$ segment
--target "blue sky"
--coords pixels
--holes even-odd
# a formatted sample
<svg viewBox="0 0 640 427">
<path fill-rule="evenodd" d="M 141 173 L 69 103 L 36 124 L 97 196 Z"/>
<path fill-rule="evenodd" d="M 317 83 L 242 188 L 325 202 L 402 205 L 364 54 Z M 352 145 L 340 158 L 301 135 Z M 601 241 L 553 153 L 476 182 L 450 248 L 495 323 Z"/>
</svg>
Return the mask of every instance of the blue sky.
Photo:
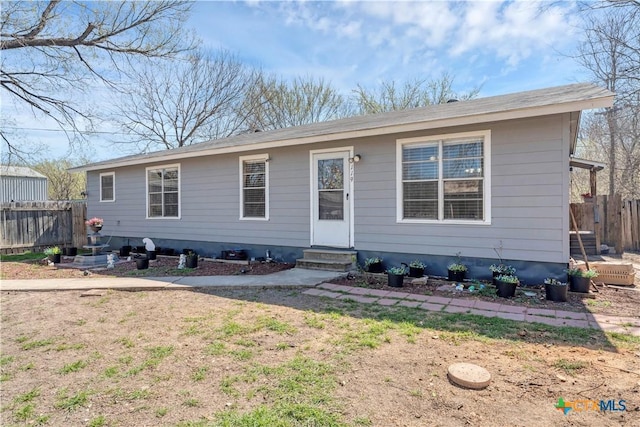
<svg viewBox="0 0 640 427">
<path fill-rule="evenodd" d="M 548 6 L 544 12 L 540 11 L 540 1 L 480 1 L 462 2 L 428 1 L 401 2 L 366 1 L 313 2 L 237 1 L 233 2 L 201 1 L 196 3 L 187 26 L 193 29 L 208 47 L 226 49 L 236 54 L 245 63 L 286 78 L 301 76 L 322 77 L 347 96 L 357 84 L 373 89 L 379 82 L 394 80 L 399 83 L 416 79 L 433 79 L 447 73 L 455 77 L 454 89 L 462 92 L 481 86 L 480 97 L 585 81 L 589 78 L 566 54 L 572 51 L 580 37 L 578 17 L 573 2 L 543 3 Z M 67 148 L 64 133 L 23 130 L 25 140 L 43 143 L 50 148 L 50 155 L 57 157 L 64 155 Z M 105 142 L 103 135 L 90 136 L 88 150 L 96 161 L 128 154 Z M 19 127 L 32 129 L 57 128 L 49 120 L 37 119 L 24 112 L 15 116 Z M 104 122 L 99 130 L 107 132 L 115 128 Z M 99 99 L 93 108 L 101 108 Z M 8 114 L 3 102 L 3 115 Z"/>
</svg>

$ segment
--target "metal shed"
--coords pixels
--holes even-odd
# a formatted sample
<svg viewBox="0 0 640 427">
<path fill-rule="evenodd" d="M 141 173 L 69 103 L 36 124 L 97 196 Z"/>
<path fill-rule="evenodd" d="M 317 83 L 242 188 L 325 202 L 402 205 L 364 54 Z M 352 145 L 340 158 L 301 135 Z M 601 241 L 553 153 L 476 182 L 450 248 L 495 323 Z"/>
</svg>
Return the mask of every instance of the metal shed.
<svg viewBox="0 0 640 427">
<path fill-rule="evenodd" d="M 39 173 L 28 167 L 2 165 L 0 168 L 0 202 L 35 201 L 44 201 L 48 200 L 48 184 L 46 176 Z"/>
</svg>

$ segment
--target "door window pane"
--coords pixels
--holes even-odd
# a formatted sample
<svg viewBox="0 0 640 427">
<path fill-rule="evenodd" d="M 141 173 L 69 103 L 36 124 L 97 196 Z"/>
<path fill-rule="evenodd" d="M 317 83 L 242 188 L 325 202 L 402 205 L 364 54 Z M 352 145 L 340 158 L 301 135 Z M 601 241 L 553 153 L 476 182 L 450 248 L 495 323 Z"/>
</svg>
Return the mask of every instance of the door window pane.
<svg viewBox="0 0 640 427">
<path fill-rule="evenodd" d="M 318 191 L 319 219 L 322 220 L 344 220 L 344 191 L 340 190 L 330 190 L 328 191 Z"/>
<path fill-rule="evenodd" d="M 344 172 L 343 168 L 344 162 L 342 158 L 335 159 L 319 160 L 317 165 L 318 169 L 318 189 L 322 190 L 344 189 Z"/>
</svg>

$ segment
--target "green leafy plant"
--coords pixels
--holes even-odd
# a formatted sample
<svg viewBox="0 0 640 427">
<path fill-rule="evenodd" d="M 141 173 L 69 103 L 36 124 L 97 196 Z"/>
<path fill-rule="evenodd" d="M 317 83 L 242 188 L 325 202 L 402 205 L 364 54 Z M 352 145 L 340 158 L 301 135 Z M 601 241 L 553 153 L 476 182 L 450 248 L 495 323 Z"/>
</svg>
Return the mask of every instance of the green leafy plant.
<svg viewBox="0 0 640 427">
<path fill-rule="evenodd" d="M 406 269 L 403 267 L 392 267 L 386 270 L 387 275 L 388 274 L 395 275 L 405 275 L 406 273 Z"/>
<path fill-rule="evenodd" d="M 516 273 L 516 269 L 513 266 L 507 265 L 501 263 L 499 264 L 492 264 L 489 268 L 491 272 L 500 274 L 509 275 L 513 275 Z"/>
<path fill-rule="evenodd" d="M 468 270 L 467 266 L 462 263 L 461 256 L 461 252 L 457 252 L 456 255 L 456 261 L 448 265 L 447 268 L 449 271 L 456 272 L 465 272 Z"/>
<path fill-rule="evenodd" d="M 598 273 L 596 269 L 583 270 L 579 268 L 571 268 L 566 270 L 567 274 L 571 276 L 589 278 L 594 278 L 598 276 Z"/>
<path fill-rule="evenodd" d="M 452 263 L 447 266 L 448 271 L 449 270 L 455 272 L 465 272 L 469 269 L 463 264 L 459 263 Z"/>
<path fill-rule="evenodd" d="M 517 276 L 504 274 L 496 277 L 496 280 L 499 281 L 506 283 L 513 283 L 518 284 L 519 280 Z"/>
<path fill-rule="evenodd" d="M 368 267 L 373 264 L 381 263 L 383 260 L 382 258 L 378 257 L 370 257 L 365 259 L 365 267 Z"/>
<path fill-rule="evenodd" d="M 567 284 L 566 282 L 562 282 L 554 278 L 547 278 L 545 279 L 544 280 L 544 284 L 555 285 L 567 286 Z"/>
<path fill-rule="evenodd" d="M 61 254 L 62 252 L 62 251 L 59 246 L 55 246 L 53 247 L 49 247 L 44 250 L 44 254 L 48 256 L 52 255 Z"/>
<path fill-rule="evenodd" d="M 409 265 L 410 267 L 415 268 L 422 268 L 422 269 L 426 268 L 426 264 L 419 260 L 413 260 Z"/>
</svg>

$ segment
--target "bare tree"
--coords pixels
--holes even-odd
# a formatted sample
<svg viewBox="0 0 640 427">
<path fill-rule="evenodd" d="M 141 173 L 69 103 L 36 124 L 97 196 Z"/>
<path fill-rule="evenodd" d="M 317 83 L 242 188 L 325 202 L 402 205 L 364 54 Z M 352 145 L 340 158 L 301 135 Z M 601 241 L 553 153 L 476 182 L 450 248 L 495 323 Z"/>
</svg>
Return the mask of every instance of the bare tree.
<svg viewBox="0 0 640 427">
<path fill-rule="evenodd" d="M 357 110 L 362 114 L 369 114 L 408 109 L 420 107 L 428 105 L 445 103 L 452 99 L 462 100 L 474 98 L 479 92 L 480 88 L 475 88 L 466 93 L 458 93 L 453 90 L 453 77 L 445 73 L 438 79 L 429 80 L 423 79 L 410 81 L 399 87 L 395 81 L 387 82 L 382 82 L 377 90 L 368 90 L 359 85 L 354 91 L 354 100 Z"/>
<path fill-rule="evenodd" d="M 212 55 L 197 51 L 183 60 L 175 61 L 156 61 L 136 74 L 135 82 L 118 112 L 117 120 L 125 131 L 138 138 L 138 148 L 144 151 L 160 147 L 168 149 L 185 146 L 202 140 L 222 138 L 234 134 L 240 129 L 246 128 L 246 116 L 242 108 L 247 105 L 245 96 L 256 79 L 254 72 L 245 66 L 233 55 L 224 50 Z"/>
<path fill-rule="evenodd" d="M 591 73 L 593 81 L 616 93 L 616 100 L 613 107 L 606 109 L 604 114 L 607 132 L 603 137 L 607 139 L 607 145 L 609 174 L 608 181 L 610 195 L 619 190 L 618 184 L 623 182 L 627 184 L 638 181 L 631 176 L 637 173 L 637 169 L 627 169 L 635 164 L 635 160 L 627 160 L 628 157 L 640 156 L 637 129 L 637 115 L 640 109 L 640 6 L 631 1 L 626 7 L 620 5 L 603 8 L 585 16 L 585 31 L 584 40 L 580 45 L 575 60 Z M 628 189 L 631 195 L 638 190 Z M 621 153 L 625 153 L 625 157 L 620 159 Z"/>
<path fill-rule="evenodd" d="M 89 119 L 92 115 L 73 98 L 90 84 L 99 82 L 113 88 L 130 68 L 135 58 L 150 58 L 170 56 L 190 46 L 189 38 L 184 38 L 181 26 L 190 8 L 190 4 L 179 1 L 142 1 L 96 2 L 51 0 L 47 2 L 3 2 L 0 17 L 0 49 L 2 53 L 0 65 L 0 85 L 4 93 L 19 105 L 27 106 L 35 113 L 40 113 L 53 119 L 63 128 L 70 126 L 72 132 L 77 130 L 79 119 Z M 7 136 L 3 134 L 3 140 L 9 150 L 15 149 Z"/>
<path fill-rule="evenodd" d="M 351 115 L 345 100 L 330 84 L 321 78 L 315 79 L 309 76 L 305 77 L 299 77 L 290 82 L 274 77 L 262 77 L 247 96 L 248 105 L 252 110 L 248 115 L 248 122 L 251 129 L 265 130 L 290 127 L 342 118 Z"/>
</svg>

